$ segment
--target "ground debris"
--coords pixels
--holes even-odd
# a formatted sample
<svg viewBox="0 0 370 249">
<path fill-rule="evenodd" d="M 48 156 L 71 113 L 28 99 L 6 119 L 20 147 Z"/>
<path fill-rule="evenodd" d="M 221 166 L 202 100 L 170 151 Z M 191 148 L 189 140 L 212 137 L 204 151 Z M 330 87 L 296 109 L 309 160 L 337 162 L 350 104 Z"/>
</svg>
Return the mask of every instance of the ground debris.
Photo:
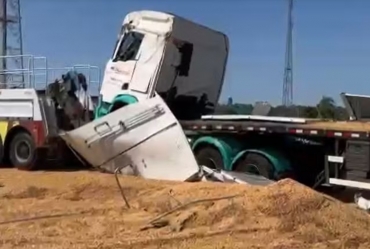
<svg viewBox="0 0 370 249">
<path fill-rule="evenodd" d="M 361 249 L 370 248 L 370 234 L 366 231 L 370 225 L 370 220 L 368 215 L 352 206 L 318 193 L 291 180 L 284 180 L 266 187 L 259 187 L 234 184 L 210 183 L 187 183 L 164 181 L 152 181 L 131 177 L 119 177 L 131 207 L 126 209 L 113 175 L 85 171 L 71 172 L 25 172 L 3 168 L 0 180 L 6 187 L 1 189 L 0 221 L 9 221 L 0 225 L 1 248 L 72 248 L 166 248 L 197 248 L 201 249 L 218 248 L 265 248 L 269 249 L 290 248 L 356 248 Z M 21 219 L 25 217 L 42 217 L 42 219 Z M 221 199 L 226 196 L 239 196 L 236 198 Z M 209 198 L 212 201 L 195 202 Z M 75 215 L 56 216 L 62 213 Z M 183 204 L 187 207 L 175 209 Z"/>
</svg>

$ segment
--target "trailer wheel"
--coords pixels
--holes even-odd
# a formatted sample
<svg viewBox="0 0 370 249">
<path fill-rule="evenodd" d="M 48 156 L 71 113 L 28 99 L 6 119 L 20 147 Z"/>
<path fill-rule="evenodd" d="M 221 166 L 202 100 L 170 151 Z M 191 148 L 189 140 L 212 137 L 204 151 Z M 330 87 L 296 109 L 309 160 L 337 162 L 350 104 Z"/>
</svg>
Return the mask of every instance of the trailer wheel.
<svg viewBox="0 0 370 249">
<path fill-rule="evenodd" d="M 195 156 L 198 164 L 204 166 L 211 168 L 211 169 L 222 170 L 224 169 L 224 165 L 222 156 L 221 155 L 217 149 L 210 146 L 200 147 L 195 153 Z"/>
<path fill-rule="evenodd" d="M 10 143 L 9 154 L 9 158 L 12 165 L 17 168 L 21 170 L 31 170 L 35 169 L 36 165 L 36 146 L 34 141 L 31 135 L 26 132 L 20 132 L 15 135 Z"/>
<path fill-rule="evenodd" d="M 252 153 L 248 153 L 243 157 L 239 160 L 237 162 L 234 167 L 234 170 L 238 172 L 242 172 L 254 174 L 263 176 L 269 179 L 274 179 L 274 168 L 272 164 L 263 156 L 258 154 Z"/>
</svg>

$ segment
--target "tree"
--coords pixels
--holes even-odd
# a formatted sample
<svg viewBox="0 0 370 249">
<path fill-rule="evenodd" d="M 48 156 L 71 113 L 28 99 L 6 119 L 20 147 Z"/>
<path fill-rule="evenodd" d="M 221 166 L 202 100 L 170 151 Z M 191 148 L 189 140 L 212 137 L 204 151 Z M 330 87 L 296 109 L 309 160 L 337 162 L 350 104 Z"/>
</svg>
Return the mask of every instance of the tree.
<svg viewBox="0 0 370 249">
<path fill-rule="evenodd" d="M 272 107 L 270 111 L 267 115 L 269 116 L 292 117 L 296 117 L 316 119 L 317 118 L 323 119 L 342 120 L 348 120 L 348 114 L 346 109 L 340 106 L 337 106 L 333 98 L 327 96 L 323 96 L 317 105 L 311 106 L 298 105 L 286 107 L 281 105 Z M 219 104 L 216 108 L 215 113 L 218 114 L 240 114 L 249 115 L 252 113 L 254 106 L 251 104 L 247 104 L 235 103 L 230 105 L 230 101 L 227 105 L 223 105 Z"/>
<path fill-rule="evenodd" d="M 319 103 L 317 105 L 318 115 L 319 113 L 318 117 L 324 119 L 335 119 L 336 117 L 336 109 L 337 107 L 335 102 L 333 98 L 327 96 L 323 96 Z"/>
<path fill-rule="evenodd" d="M 234 108 L 233 105 L 220 105 L 220 104 L 216 106 L 215 110 L 215 114 L 224 115 L 230 114 L 229 115 L 233 114 L 237 114 L 237 113 Z"/>
<path fill-rule="evenodd" d="M 252 113 L 253 109 L 253 105 L 251 104 L 245 104 L 235 103 L 233 106 L 236 113 L 242 115 L 250 115 Z"/>
<path fill-rule="evenodd" d="M 307 106 L 303 107 L 303 109 L 302 116 L 306 118 L 314 118 L 312 119 L 318 118 L 319 112 L 318 114 L 318 109 L 315 107 L 310 106 Z"/>
</svg>

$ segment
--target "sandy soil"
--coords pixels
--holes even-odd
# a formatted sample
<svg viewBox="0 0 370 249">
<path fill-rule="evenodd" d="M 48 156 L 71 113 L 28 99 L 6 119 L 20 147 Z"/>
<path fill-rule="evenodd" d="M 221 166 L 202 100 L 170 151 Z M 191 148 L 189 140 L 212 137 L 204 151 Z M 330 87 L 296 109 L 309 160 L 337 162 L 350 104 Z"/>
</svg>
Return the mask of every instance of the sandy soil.
<svg viewBox="0 0 370 249">
<path fill-rule="evenodd" d="M 95 172 L 25 172 L 7 169 L 0 169 L 0 242 L 1 248 L 121 248 L 196 248 L 200 249 L 217 248 L 266 248 L 270 249 L 329 248 L 370 248 L 370 219 L 367 214 L 350 205 L 341 203 L 329 197 L 317 193 L 290 180 L 285 180 L 267 187 L 256 187 L 233 184 L 199 183 L 182 183 L 150 181 L 129 177 L 120 177 L 131 208 L 127 209 L 116 185 L 114 176 Z M 227 197 L 227 199 L 207 201 L 187 206 L 164 217 L 150 222 L 155 218 L 179 205 L 193 201 L 216 197 Z"/>
</svg>

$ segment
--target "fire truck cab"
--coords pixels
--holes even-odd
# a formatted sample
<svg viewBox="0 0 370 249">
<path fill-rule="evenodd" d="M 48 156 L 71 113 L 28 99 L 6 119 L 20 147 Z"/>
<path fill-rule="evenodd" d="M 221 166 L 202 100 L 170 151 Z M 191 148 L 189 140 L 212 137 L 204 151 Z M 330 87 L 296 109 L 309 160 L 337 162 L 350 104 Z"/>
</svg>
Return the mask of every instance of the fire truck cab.
<svg viewBox="0 0 370 249">
<path fill-rule="evenodd" d="M 59 133 L 61 129 L 74 128 L 71 122 L 62 110 L 63 107 L 55 105 L 51 89 L 53 84 L 49 84 L 56 75 L 54 74 L 63 75 L 62 80 L 66 80 L 66 76 L 68 72 L 75 71 L 82 72 L 85 77 L 87 85 L 92 85 L 91 83 L 99 84 L 99 68 L 88 65 L 80 65 L 64 68 L 49 68 L 46 57 L 38 57 L 30 55 L 20 55 L 24 65 L 22 68 L 0 70 L 0 88 L 0 163 L 4 165 L 16 167 L 23 170 L 32 170 L 42 166 L 50 159 L 65 159 L 70 151 L 65 149 L 66 145 L 59 139 Z M 78 95 L 80 89 L 76 89 L 75 88 L 77 103 L 84 103 Z M 3 56 L 0 59 L 7 59 L 11 56 Z M 92 106 L 84 109 L 91 110 Z M 66 126 L 66 119 L 70 123 Z M 80 84 L 75 85 L 79 88 Z"/>
</svg>

